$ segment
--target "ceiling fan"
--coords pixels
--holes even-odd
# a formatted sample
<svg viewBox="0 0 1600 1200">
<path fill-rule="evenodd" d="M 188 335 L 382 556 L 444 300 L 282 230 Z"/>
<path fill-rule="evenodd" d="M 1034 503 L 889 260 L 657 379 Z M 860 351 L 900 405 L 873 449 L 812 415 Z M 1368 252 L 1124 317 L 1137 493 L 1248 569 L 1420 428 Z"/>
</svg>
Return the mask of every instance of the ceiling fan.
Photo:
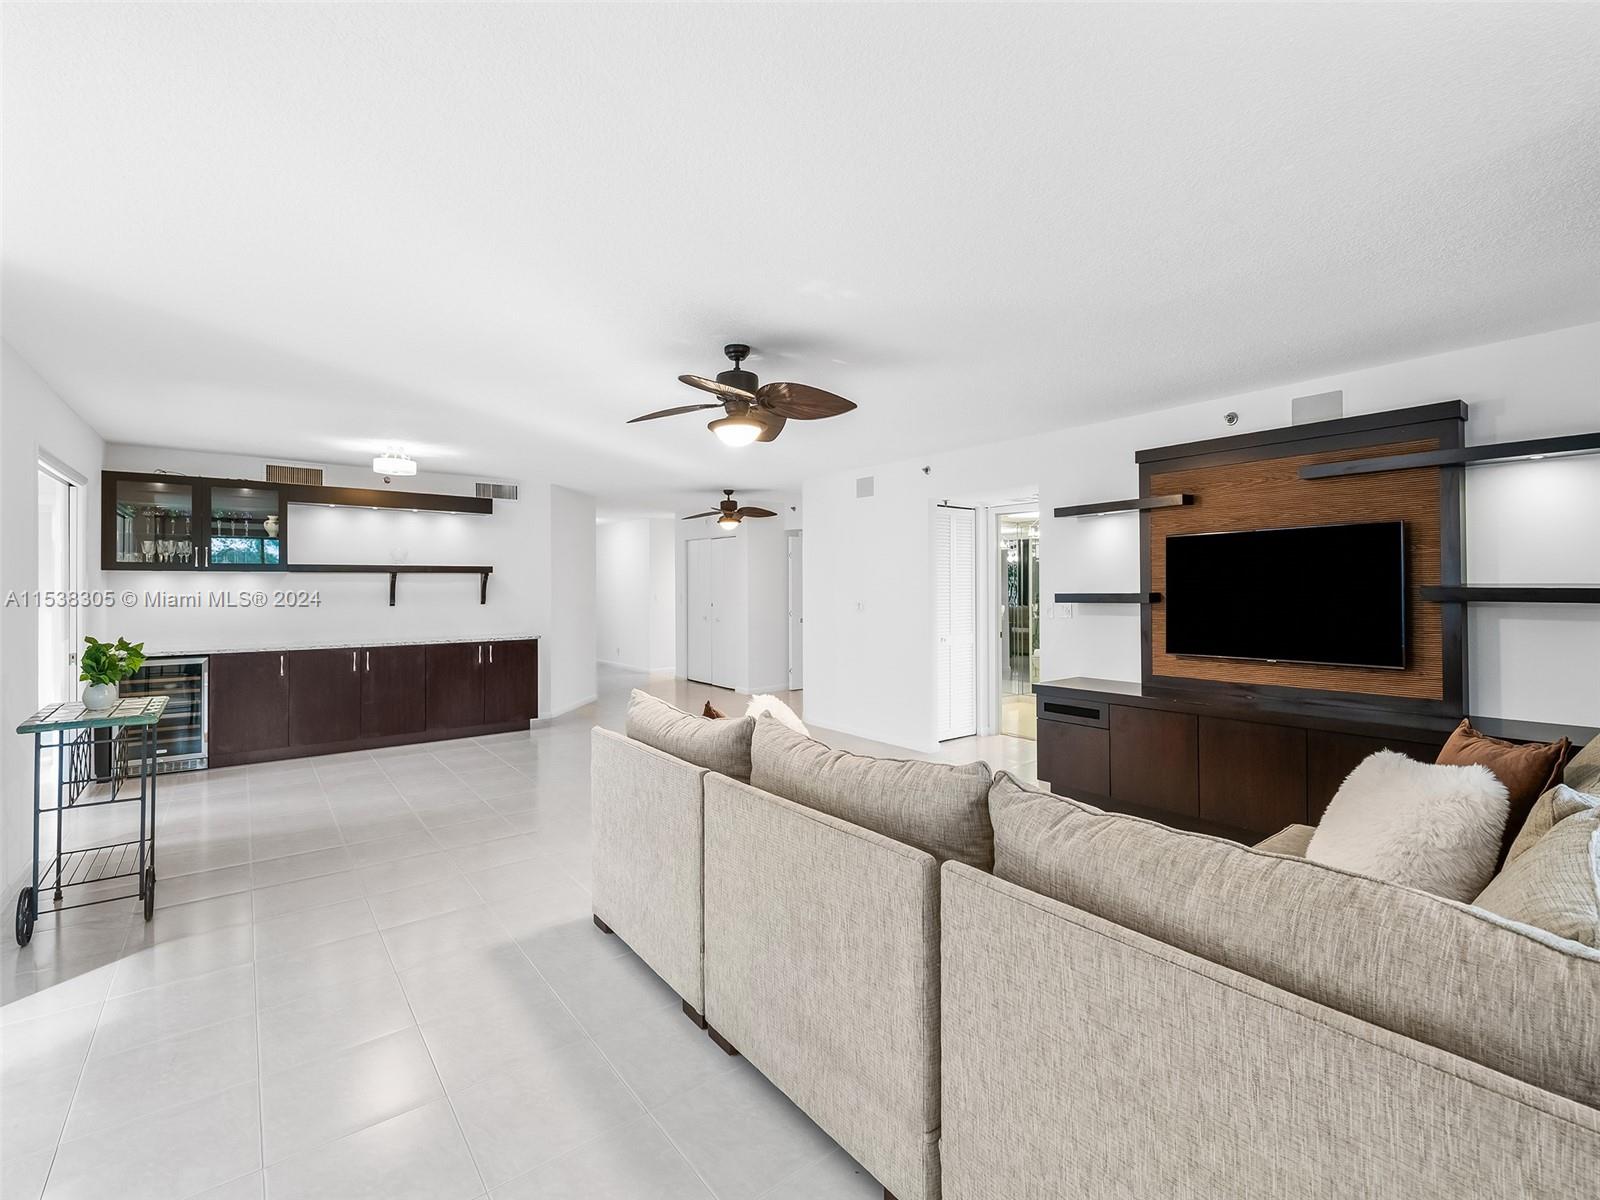
<svg viewBox="0 0 1600 1200">
<path fill-rule="evenodd" d="M 694 514 L 682 519 L 693 520 L 711 516 L 719 517 L 717 523 L 723 529 L 735 529 L 745 517 L 764 518 L 776 516 L 774 511 L 758 507 L 746 506 L 740 507 L 733 498 L 733 489 L 723 489 L 725 498 L 716 509 Z"/>
<path fill-rule="evenodd" d="M 791 382 L 778 382 L 761 385 L 756 375 L 739 366 L 751 350 L 745 344 L 727 344 L 723 351 L 735 366 L 712 379 L 688 374 L 679 376 L 680 381 L 718 396 L 717 402 L 682 406 L 650 413 L 630 420 L 628 424 L 721 407 L 726 414 L 707 425 L 725 444 L 744 447 L 754 441 L 771 442 L 781 433 L 788 419 L 813 420 L 840 415 L 856 408 L 855 403 L 818 388 Z"/>
</svg>

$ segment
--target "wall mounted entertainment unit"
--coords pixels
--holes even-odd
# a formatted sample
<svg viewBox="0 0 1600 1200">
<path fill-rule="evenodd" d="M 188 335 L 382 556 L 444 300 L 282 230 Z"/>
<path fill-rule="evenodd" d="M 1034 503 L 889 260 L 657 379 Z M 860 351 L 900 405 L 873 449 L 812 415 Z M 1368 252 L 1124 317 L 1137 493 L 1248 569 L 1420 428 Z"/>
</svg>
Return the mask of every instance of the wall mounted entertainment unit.
<svg viewBox="0 0 1600 1200">
<path fill-rule="evenodd" d="M 1133 510 L 1140 523 L 1141 578 L 1137 593 L 1058 593 L 1057 601 L 1140 604 L 1142 659 L 1140 683 L 1074 677 L 1037 684 L 1038 773 L 1057 793 L 1189 828 L 1254 841 L 1291 823 L 1315 823 L 1345 775 L 1366 755 L 1385 747 L 1430 761 L 1468 708 L 1465 604 L 1503 594 L 1570 603 L 1590 603 L 1596 588 L 1469 588 L 1461 583 L 1463 471 L 1476 457 L 1464 443 L 1465 403 L 1450 402 L 1139 451 L 1140 500 L 1057 509 L 1058 517 Z M 1404 522 L 1405 665 L 1365 666 L 1177 655 L 1167 649 L 1167 537 L 1372 522 Z M 1592 729 L 1473 718 L 1474 724 L 1494 735 L 1523 742 L 1567 737 L 1579 746 L 1600 735 Z M 1314 610 L 1318 573 L 1301 571 L 1270 583 L 1288 621 Z M 1586 452 L 1592 437 L 1558 440 L 1566 453 Z"/>
</svg>

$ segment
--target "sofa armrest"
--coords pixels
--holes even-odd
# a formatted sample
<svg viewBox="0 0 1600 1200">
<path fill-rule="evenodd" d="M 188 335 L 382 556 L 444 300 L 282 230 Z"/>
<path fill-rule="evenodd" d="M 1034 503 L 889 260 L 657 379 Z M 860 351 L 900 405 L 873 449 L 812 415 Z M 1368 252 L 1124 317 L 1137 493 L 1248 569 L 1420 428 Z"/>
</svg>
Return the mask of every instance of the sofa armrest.
<svg viewBox="0 0 1600 1200">
<path fill-rule="evenodd" d="M 1283 855 L 1303 858 L 1315 831 L 1315 827 L 1302 824 L 1293 824 L 1261 841 L 1254 846 L 1256 850 Z"/>
</svg>

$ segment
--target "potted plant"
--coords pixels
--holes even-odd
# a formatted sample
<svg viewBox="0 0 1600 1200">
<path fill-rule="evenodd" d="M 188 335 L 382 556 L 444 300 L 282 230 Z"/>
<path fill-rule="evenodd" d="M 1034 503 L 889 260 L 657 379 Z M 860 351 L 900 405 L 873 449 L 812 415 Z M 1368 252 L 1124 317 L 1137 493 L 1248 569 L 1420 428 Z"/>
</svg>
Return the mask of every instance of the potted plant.
<svg viewBox="0 0 1600 1200">
<path fill-rule="evenodd" d="M 84 639 L 87 647 L 80 657 L 80 680 L 88 683 L 83 691 L 82 700 L 86 709 L 92 711 L 105 711 L 115 706 L 119 698 L 119 683 L 137 672 L 145 660 L 143 643 L 131 644 L 119 637 L 114 644 L 102 642 L 91 636 Z"/>
</svg>

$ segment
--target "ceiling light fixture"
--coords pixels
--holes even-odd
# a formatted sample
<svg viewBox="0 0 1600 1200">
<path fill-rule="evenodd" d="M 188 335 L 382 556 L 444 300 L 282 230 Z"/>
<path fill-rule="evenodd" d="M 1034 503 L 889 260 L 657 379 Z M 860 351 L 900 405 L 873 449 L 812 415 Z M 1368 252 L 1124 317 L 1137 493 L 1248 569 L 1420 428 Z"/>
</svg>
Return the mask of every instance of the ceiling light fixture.
<svg viewBox="0 0 1600 1200">
<path fill-rule="evenodd" d="M 416 462 L 401 451 L 392 451 L 375 457 L 372 461 L 372 469 L 374 473 L 391 476 L 414 476 L 417 471 Z"/>
<path fill-rule="evenodd" d="M 724 514 L 717 522 L 719 527 L 728 530 L 736 529 L 741 523 L 741 518 L 736 514 Z"/>
<path fill-rule="evenodd" d="M 765 425 L 751 416 L 740 415 L 738 416 L 727 416 L 709 422 L 708 427 L 724 444 L 735 447 L 742 447 L 753 443 L 765 430 Z"/>
</svg>

